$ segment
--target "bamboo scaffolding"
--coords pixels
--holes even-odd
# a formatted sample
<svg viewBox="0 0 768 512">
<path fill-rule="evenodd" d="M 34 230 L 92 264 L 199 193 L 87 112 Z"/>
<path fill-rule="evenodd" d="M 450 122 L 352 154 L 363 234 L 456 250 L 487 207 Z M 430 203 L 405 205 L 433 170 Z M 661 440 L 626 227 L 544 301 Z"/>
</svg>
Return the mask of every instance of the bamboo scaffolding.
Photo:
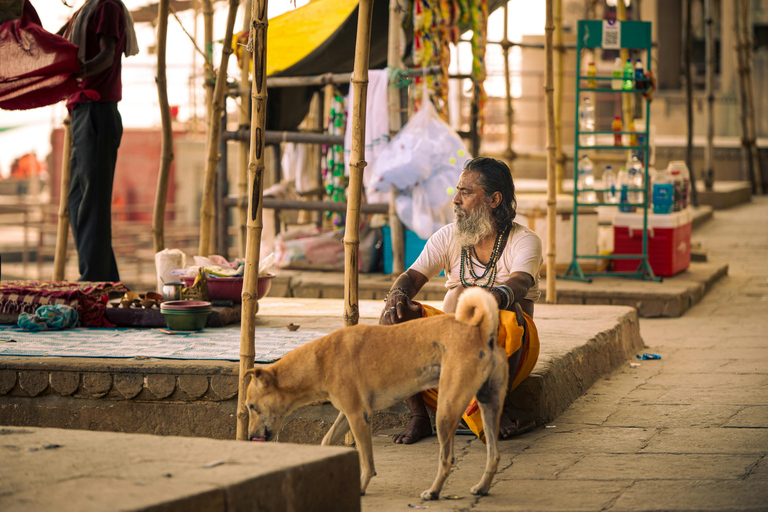
<svg viewBox="0 0 768 512">
<path fill-rule="evenodd" d="M 243 376 L 246 371 L 253 367 L 255 354 L 254 340 L 255 334 L 255 317 L 258 310 L 257 294 L 261 236 L 263 228 L 262 211 L 265 142 L 263 136 L 266 124 L 267 89 L 266 78 L 267 34 L 268 25 L 267 8 L 267 0 L 255 0 L 252 5 L 250 29 L 254 61 L 252 86 L 251 133 L 249 163 L 249 191 L 246 251 L 241 314 L 241 335 L 236 440 L 247 440 L 248 416 L 245 406 L 246 389 L 244 385 Z"/>
<path fill-rule="evenodd" d="M 247 52 L 243 52 L 240 69 L 239 112 L 239 130 L 249 130 L 250 124 L 250 89 L 249 85 L 250 56 Z M 237 188 L 238 194 L 244 197 L 247 193 L 248 185 L 249 141 L 240 141 L 239 148 L 238 180 Z M 247 202 L 237 206 L 238 226 L 238 253 L 239 257 L 245 257 L 247 238 L 246 226 L 247 222 Z M 252 10 L 252 0 L 244 0 L 243 32 L 250 29 L 250 14 Z"/>
<path fill-rule="evenodd" d="M 215 86 L 213 100 L 207 125 L 207 138 L 206 149 L 207 157 L 204 177 L 203 196 L 200 214 L 201 218 L 201 231 L 198 252 L 199 256 L 207 256 L 211 253 L 212 247 L 215 243 L 212 224 L 215 220 L 215 193 L 216 167 L 219 157 L 219 143 L 221 123 L 221 112 L 224 107 L 226 84 L 227 68 L 229 57 L 233 52 L 231 44 L 224 44 L 222 48 L 222 54 Z M 231 42 L 234 30 L 234 24 L 237 12 L 238 0 L 230 0 L 224 42 Z"/>
<path fill-rule="evenodd" d="M 756 132 L 753 88 L 751 74 L 753 60 L 752 39 L 752 30 L 750 20 L 749 2 L 746 0 L 738 0 L 741 5 L 741 21 L 742 39 L 743 43 L 742 48 L 745 73 L 746 111 L 749 147 L 749 155 L 752 162 L 753 174 L 756 194 L 764 194 L 762 179 L 761 163 L 758 152 L 756 142 Z"/>
<path fill-rule="evenodd" d="M 556 149 L 555 114 L 553 92 L 553 34 L 554 30 L 553 13 L 553 0 L 546 0 L 545 47 L 546 58 L 545 77 L 545 91 L 547 122 L 547 251 L 546 255 L 547 279 L 546 302 L 550 304 L 556 304 L 557 300 L 555 283 L 556 267 L 556 179 L 555 171 Z"/>
<path fill-rule="evenodd" d="M 705 0 L 705 34 L 706 46 L 705 50 L 706 56 L 706 92 L 707 108 L 706 112 L 707 126 L 706 142 L 704 156 L 704 170 L 703 175 L 705 188 L 708 192 L 713 190 L 714 177 L 713 158 L 714 136 L 714 108 L 715 76 L 715 53 L 713 27 L 713 0 Z"/>
<path fill-rule="evenodd" d="M 161 155 L 156 194 L 154 205 L 152 230 L 154 249 L 155 253 L 162 251 L 165 245 L 164 236 L 164 223 L 170 171 L 171 164 L 174 158 L 173 151 L 173 137 L 167 87 L 166 68 L 166 56 L 169 0 L 160 0 L 158 4 L 157 51 L 157 72 L 156 81 L 161 119 Z"/>
<path fill-rule="evenodd" d="M 556 193 L 563 193 L 563 181 L 565 177 L 564 164 L 564 158 L 562 148 L 562 116 L 564 65 L 563 33 L 562 26 L 562 0 L 554 0 L 554 19 L 555 29 L 554 36 L 555 64 L 556 70 L 554 96 L 555 94 L 554 115 L 556 158 L 556 165 L 555 169 L 556 183 Z"/>
<path fill-rule="evenodd" d="M 351 80 L 353 97 L 351 154 L 349 165 L 350 171 L 348 191 L 348 201 L 345 226 L 344 243 L 345 248 L 344 317 L 345 326 L 357 325 L 359 317 L 358 294 L 358 261 L 360 210 L 363 174 L 365 166 L 365 129 L 369 58 L 373 0 L 361 0 L 359 4 L 353 76 Z"/>
<path fill-rule="evenodd" d="M 693 102 L 692 63 L 693 44 L 692 39 L 692 23 L 691 16 L 692 0 L 685 0 L 685 36 L 684 67 L 686 94 L 686 117 L 687 131 L 685 160 L 690 176 L 690 187 L 691 201 L 694 206 L 698 205 L 695 182 L 695 174 L 693 164 L 693 139 L 694 125 Z"/>
<path fill-rule="evenodd" d="M 398 275 L 405 271 L 404 252 L 404 227 L 397 215 L 395 204 L 398 194 L 397 188 L 392 185 L 388 211 L 388 218 L 392 248 L 392 275 Z M 401 9 L 398 0 L 390 0 L 389 7 L 388 48 L 387 65 L 389 69 L 400 70 L 404 67 L 399 54 L 401 17 Z M 400 91 L 391 80 L 388 87 L 389 130 L 392 137 L 402 128 L 400 111 L 402 110 Z"/>
<path fill-rule="evenodd" d="M 205 108 L 206 130 L 210 129 L 210 121 L 214 100 L 215 74 L 213 66 L 213 19 L 214 13 L 213 4 L 213 0 L 202 0 L 202 5 L 204 28 L 204 49 L 206 57 L 204 82 L 205 94 Z M 199 254 L 206 255 L 213 251 L 215 238 L 212 234 L 208 245 L 205 251 Z M 207 227 L 212 233 L 215 232 L 215 217 L 211 216 Z"/>
<path fill-rule="evenodd" d="M 71 119 L 68 115 L 64 121 L 64 137 L 62 155 L 61 180 L 60 189 L 60 197 L 58 211 L 58 221 L 52 280 L 57 281 L 64 280 L 68 237 L 70 225 L 70 218 L 68 208 L 68 199 L 71 177 L 71 148 L 72 144 L 71 125 Z"/>
</svg>

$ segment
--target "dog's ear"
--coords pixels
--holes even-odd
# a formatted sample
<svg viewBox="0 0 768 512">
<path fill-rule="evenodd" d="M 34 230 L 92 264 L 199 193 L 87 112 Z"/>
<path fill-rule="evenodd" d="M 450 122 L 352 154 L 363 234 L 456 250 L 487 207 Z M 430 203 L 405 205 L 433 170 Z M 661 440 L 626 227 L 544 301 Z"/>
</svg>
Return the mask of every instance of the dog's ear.
<svg viewBox="0 0 768 512">
<path fill-rule="evenodd" d="M 268 371 L 263 368 L 254 368 L 247 370 L 243 377 L 245 382 L 244 382 L 246 387 L 250 385 L 252 379 L 257 386 L 263 388 L 267 387 L 274 382 L 274 378 L 272 374 Z"/>
</svg>

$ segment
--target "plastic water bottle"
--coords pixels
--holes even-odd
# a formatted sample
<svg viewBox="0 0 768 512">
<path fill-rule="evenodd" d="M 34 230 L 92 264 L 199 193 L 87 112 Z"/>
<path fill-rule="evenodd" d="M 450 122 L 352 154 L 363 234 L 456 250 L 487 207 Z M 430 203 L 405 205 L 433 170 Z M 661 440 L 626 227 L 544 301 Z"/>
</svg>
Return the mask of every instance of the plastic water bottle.
<svg viewBox="0 0 768 512">
<path fill-rule="evenodd" d="M 686 161 L 671 161 L 668 166 L 668 170 L 672 172 L 675 170 L 679 171 L 680 203 L 680 209 L 684 209 L 690 205 L 690 196 L 691 190 L 690 173 L 685 162 Z"/>
<path fill-rule="evenodd" d="M 636 156 L 632 156 L 627 162 L 627 166 L 630 177 L 630 188 L 639 189 L 644 189 L 644 172 L 643 165 Z M 629 202 L 634 203 L 640 203 L 644 202 L 644 194 L 640 191 L 634 191 L 629 194 Z"/>
<path fill-rule="evenodd" d="M 617 181 L 616 176 L 609 164 L 605 169 L 602 178 L 602 184 L 604 189 L 603 196 L 605 203 L 618 204 L 620 199 L 620 195 L 617 189 Z"/>
<path fill-rule="evenodd" d="M 595 190 L 582 191 L 586 189 L 594 189 L 594 166 L 591 160 L 586 155 L 579 162 L 578 171 L 577 187 L 579 191 L 578 199 L 580 203 L 597 203 L 597 196 Z"/>
<path fill-rule="evenodd" d="M 634 69 L 632 65 L 631 59 L 627 59 L 626 63 L 624 64 L 623 71 L 623 90 L 632 90 L 634 86 Z"/>
<path fill-rule="evenodd" d="M 634 70 L 635 87 L 638 89 L 646 89 L 645 83 L 644 68 L 641 59 L 636 59 Z"/>
<path fill-rule="evenodd" d="M 580 131 L 585 132 L 595 132 L 595 109 L 589 97 L 585 97 L 579 110 L 579 119 Z M 583 146 L 594 146 L 596 142 L 596 136 L 592 133 L 587 133 L 580 136 L 580 144 Z"/>
<path fill-rule="evenodd" d="M 622 90 L 622 83 L 623 67 L 620 58 L 616 58 L 614 62 L 612 73 L 611 88 L 614 90 Z"/>
<path fill-rule="evenodd" d="M 658 214 L 667 214 L 671 212 L 673 208 L 674 198 L 674 188 L 671 173 L 666 169 L 657 172 L 654 176 L 652 190 L 653 213 Z"/>
<path fill-rule="evenodd" d="M 683 179 L 679 168 L 670 165 L 668 168 L 672 178 L 673 188 L 673 211 L 677 212 L 682 210 L 683 198 L 682 200 L 683 190 Z"/>
<path fill-rule="evenodd" d="M 587 73 L 586 73 L 588 77 L 595 77 L 597 73 L 596 68 L 594 62 L 589 62 L 587 69 Z M 587 88 L 593 89 L 597 87 L 596 79 L 591 78 L 587 80 Z"/>
<path fill-rule="evenodd" d="M 619 210 L 622 212 L 632 212 L 634 207 L 629 206 L 629 193 L 627 189 L 630 188 L 630 178 L 628 170 L 625 168 L 621 168 L 618 173 L 616 179 L 619 192 Z"/>
</svg>

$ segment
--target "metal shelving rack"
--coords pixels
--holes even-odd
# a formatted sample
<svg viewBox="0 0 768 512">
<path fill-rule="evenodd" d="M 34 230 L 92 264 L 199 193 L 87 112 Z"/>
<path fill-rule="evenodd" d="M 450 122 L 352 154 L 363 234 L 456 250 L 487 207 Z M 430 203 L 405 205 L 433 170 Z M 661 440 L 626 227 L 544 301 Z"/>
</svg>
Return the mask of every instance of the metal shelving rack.
<svg viewBox="0 0 768 512">
<path fill-rule="evenodd" d="M 654 274 L 648 259 L 648 234 L 649 182 L 648 163 L 650 116 L 650 101 L 645 98 L 645 132 L 618 131 L 606 131 L 582 132 L 578 124 L 580 100 L 583 93 L 644 93 L 645 89 L 618 90 L 604 87 L 592 88 L 582 87 L 582 83 L 588 80 L 595 80 L 597 85 L 602 85 L 614 78 L 610 76 L 578 76 L 576 83 L 576 102 L 574 158 L 573 256 L 572 261 L 564 274 L 556 277 L 573 280 L 591 282 L 591 276 L 602 276 L 606 275 L 628 277 L 647 280 L 661 281 Z M 581 153 L 588 150 L 631 151 L 644 152 L 644 188 L 628 188 L 627 192 L 643 192 L 643 202 L 622 204 L 642 209 L 643 215 L 642 254 L 579 255 L 577 251 L 578 233 L 578 210 L 580 206 L 620 206 L 614 203 L 579 203 L 579 192 L 610 192 L 610 189 L 595 188 L 578 190 L 578 165 Z M 620 48 L 645 50 L 645 70 L 650 69 L 651 59 L 651 23 L 636 21 L 614 22 L 620 25 Z M 576 68 L 580 74 L 582 49 L 587 48 L 603 48 L 603 23 L 608 23 L 601 20 L 579 20 L 577 32 Z M 607 271 L 584 273 L 577 259 L 636 259 L 640 260 L 637 270 L 632 272 Z M 643 135 L 644 144 L 631 146 L 580 145 L 581 135 L 594 135 L 596 140 L 598 136 L 607 134 Z"/>
</svg>

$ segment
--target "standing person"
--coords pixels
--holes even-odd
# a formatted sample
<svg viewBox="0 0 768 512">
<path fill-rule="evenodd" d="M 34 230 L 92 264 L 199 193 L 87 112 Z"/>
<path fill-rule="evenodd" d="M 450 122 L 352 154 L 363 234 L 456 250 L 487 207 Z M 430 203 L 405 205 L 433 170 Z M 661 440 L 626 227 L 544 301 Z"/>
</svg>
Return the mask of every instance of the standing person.
<svg viewBox="0 0 768 512">
<path fill-rule="evenodd" d="M 467 287 L 480 286 L 489 289 L 497 299 L 500 311 L 499 341 L 507 352 L 510 374 L 510 391 L 529 375 L 538 358 L 539 344 L 538 335 L 533 321 L 534 303 L 541 295 L 538 288 L 542 258 L 541 239 L 528 228 L 514 222 L 516 203 L 511 173 L 506 164 L 496 159 L 480 157 L 466 162 L 453 200 L 456 222 L 442 228 L 431 237 L 416 262 L 394 282 L 385 300 L 386 304 L 380 319 L 381 324 L 390 325 L 443 312 L 411 300 L 430 279 L 445 270 L 447 278 L 443 309 L 445 313 L 454 313 L 460 295 Z M 426 407 L 436 408 L 438 390 L 429 390 L 407 399 L 412 418 L 405 430 L 392 437 L 395 443 L 411 444 L 433 433 Z M 511 417 L 509 410 L 505 407 L 500 426 L 500 438 L 507 438 L 531 430 L 536 423 Z M 474 400 L 463 417 L 467 427 L 482 438 L 482 424 Z"/>
<path fill-rule="evenodd" d="M 129 56 L 139 53 L 131 15 L 120 0 L 86 0 L 85 4 L 78 10 L 65 28 L 64 36 L 79 46 L 78 57 L 81 63 L 82 90 L 69 97 L 67 104 L 71 117 L 72 144 L 71 161 L 71 179 L 68 201 L 71 228 L 78 254 L 81 281 L 119 281 L 119 275 L 112 247 L 111 224 L 112 191 L 117 154 L 123 132 L 122 121 L 116 104 L 122 99 L 121 54 Z"/>
</svg>

